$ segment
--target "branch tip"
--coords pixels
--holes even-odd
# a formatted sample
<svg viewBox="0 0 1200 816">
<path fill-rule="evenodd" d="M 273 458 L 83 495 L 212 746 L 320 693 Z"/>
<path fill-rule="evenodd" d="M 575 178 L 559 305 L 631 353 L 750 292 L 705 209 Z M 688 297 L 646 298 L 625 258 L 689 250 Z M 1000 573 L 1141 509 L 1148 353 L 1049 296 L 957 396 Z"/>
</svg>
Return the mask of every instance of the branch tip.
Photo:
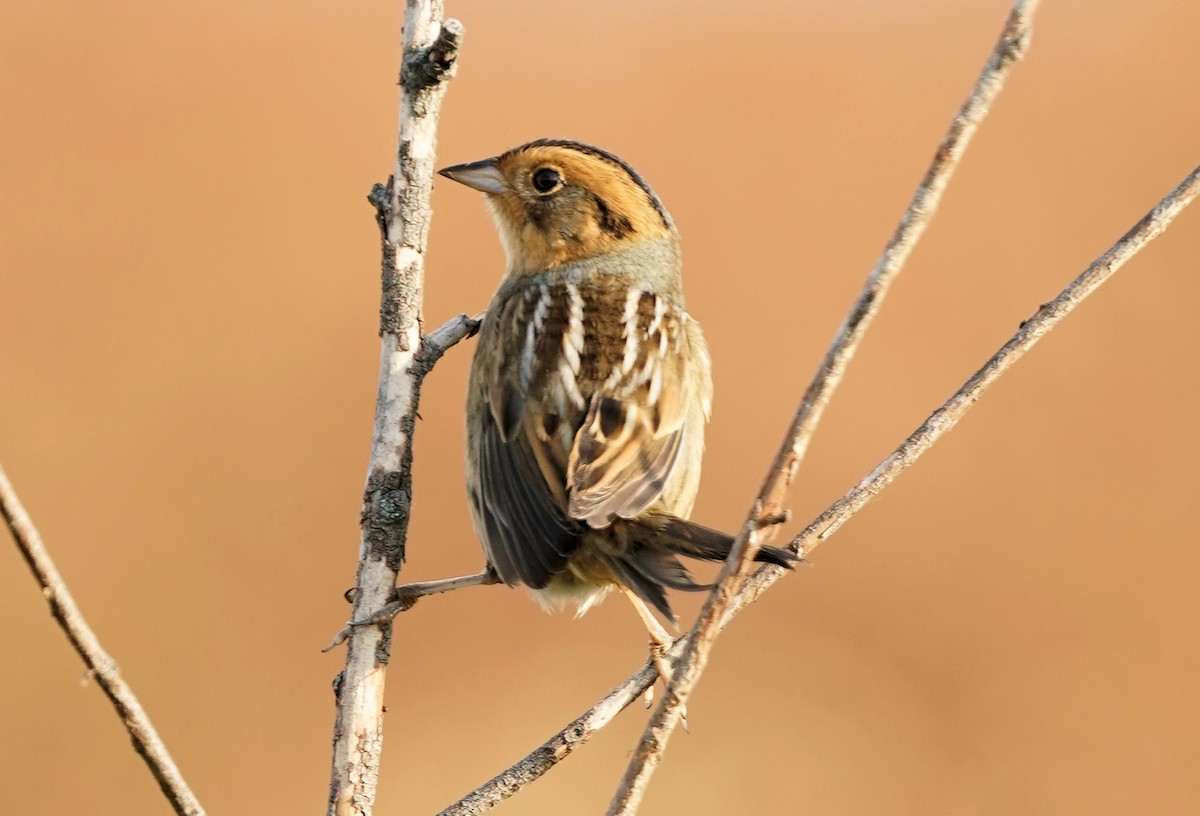
<svg viewBox="0 0 1200 816">
<path fill-rule="evenodd" d="M 996 50 L 996 57 L 1000 67 L 1007 67 L 1012 63 L 1023 59 L 1029 51 L 1032 35 L 1032 17 L 1039 0 L 1022 0 L 1014 7 Z"/>
</svg>

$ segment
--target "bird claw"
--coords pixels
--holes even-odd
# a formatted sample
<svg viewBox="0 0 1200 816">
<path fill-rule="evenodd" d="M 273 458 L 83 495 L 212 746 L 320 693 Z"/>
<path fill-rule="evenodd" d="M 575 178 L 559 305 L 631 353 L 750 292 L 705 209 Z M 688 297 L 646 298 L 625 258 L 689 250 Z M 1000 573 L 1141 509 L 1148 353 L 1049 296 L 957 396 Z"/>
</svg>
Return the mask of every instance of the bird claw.
<svg viewBox="0 0 1200 816">
<path fill-rule="evenodd" d="M 394 588 L 389 595 L 389 602 L 383 609 L 387 609 L 393 606 L 397 607 L 388 616 L 389 619 L 400 613 L 412 608 L 422 596 L 421 594 L 410 589 L 409 585 L 401 585 Z M 384 612 L 382 609 L 371 618 Z"/>
<path fill-rule="evenodd" d="M 490 564 L 480 573 L 435 581 L 406 584 L 394 587 L 389 593 L 383 607 L 363 618 L 349 621 L 344 629 L 336 635 L 323 651 L 329 651 L 349 638 L 355 628 L 364 626 L 388 624 L 396 615 L 413 607 L 419 599 L 425 595 L 442 593 L 465 586 L 497 584 L 501 581 Z M 355 604 L 359 598 L 359 591 L 357 587 L 352 587 L 343 594 L 348 603 Z"/>
<path fill-rule="evenodd" d="M 652 636 L 649 640 L 648 647 L 651 660 L 657 669 L 665 690 L 669 685 L 673 676 L 673 670 L 667 654 L 669 648 L 672 644 L 664 642 Z M 653 701 L 654 693 L 654 683 L 644 691 L 644 697 L 646 708 L 650 707 Z M 690 733 L 687 721 L 687 710 L 685 706 L 680 709 L 681 724 L 685 733 Z"/>
<path fill-rule="evenodd" d="M 405 592 L 404 586 L 394 588 L 389 596 L 389 602 L 379 609 L 364 618 L 347 621 L 346 625 L 321 652 L 328 652 L 349 639 L 354 629 L 363 626 L 378 625 L 390 622 L 396 615 L 413 607 L 421 595 Z M 357 588 L 352 588 L 345 593 L 348 601 L 352 602 L 357 594 Z"/>
</svg>

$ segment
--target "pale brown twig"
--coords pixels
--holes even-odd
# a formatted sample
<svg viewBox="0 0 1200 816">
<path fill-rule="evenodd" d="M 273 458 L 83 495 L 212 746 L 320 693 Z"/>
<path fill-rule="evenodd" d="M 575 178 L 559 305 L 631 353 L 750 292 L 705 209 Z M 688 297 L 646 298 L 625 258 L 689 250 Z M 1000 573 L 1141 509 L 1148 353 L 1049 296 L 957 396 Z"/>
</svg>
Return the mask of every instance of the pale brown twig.
<svg viewBox="0 0 1200 816">
<path fill-rule="evenodd" d="M 641 669 L 536 749 L 516 763 L 439 813 L 438 816 L 473 816 L 487 812 L 537 779 L 584 744 L 618 714 L 643 694 L 659 677 L 657 669 L 648 661 Z M 683 638 L 668 653 L 668 657 L 677 657 L 683 646 Z"/>
<path fill-rule="evenodd" d="M 445 327 L 422 339 L 421 312 L 424 255 L 431 216 L 429 198 L 432 186 L 437 121 L 448 78 L 453 75 L 463 30 L 457 20 L 442 20 L 442 0 L 407 0 L 404 28 L 398 148 L 394 172 L 387 185 L 376 185 L 369 198 L 376 208 L 382 244 L 381 357 L 377 406 L 362 513 L 362 531 L 352 620 L 366 619 L 387 602 L 404 558 L 411 499 L 412 439 L 422 378 L 455 336 L 466 336 L 466 318 L 458 318 L 459 329 Z M 346 665 L 335 684 L 337 703 L 328 812 L 331 816 L 366 816 L 372 811 L 382 744 L 382 720 L 385 671 L 391 644 L 391 623 L 353 628 L 348 634 Z"/>
<path fill-rule="evenodd" d="M 53 616 L 122 720 L 137 752 L 144 760 L 176 813 L 188 816 L 203 816 L 205 812 L 183 778 L 134 692 L 121 676 L 117 664 L 103 648 L 81 613 L 4 471 L 0 467 L 0 510 L 22 554 L 42 589 Z"/>
<path fill-rule="evenodd" d="M 956 424 L 987 387 L 1018 360 L 1040 339 L 1150 241 L 1157 237 L 1200 192 L 1200 169 L 1199 165 L 1103 255 L 1095 261 L 1052 300 L 1042 305 L 1019 329 L 965 384 L 853 489 L 820 515 L 790 542 L 790 546 L 804 556 L 811 552 L 918 458 L 936 441 Z M 772 581 L 766 581 L 766 571 L 754 576 L 765 589 Z"/>
<path fill-rule="evenodd" d="M 1032 19 L 1038 0 L 1018 0 L 980 77 L 949 128 L 900 223 L 867 280 L 862 293 L 847 316 L 803 398 L 750 513 L 692 630 L 694 635 L 675 666 L 673 676 L 635 749 L 608 812 L 612 816 L 634 813 L 678 723 L 690 695 L 705 668 L 712 645 L 721 630 L 721 623 L 760 545 L 762 518 L 782 514 L 784 498 L 824 409 L 890 286 L 936 211 L 944 189 L 977 128 L 1001 89 L 1010 68 L 1024 56 L 1029 43 Z"/>
</svg>

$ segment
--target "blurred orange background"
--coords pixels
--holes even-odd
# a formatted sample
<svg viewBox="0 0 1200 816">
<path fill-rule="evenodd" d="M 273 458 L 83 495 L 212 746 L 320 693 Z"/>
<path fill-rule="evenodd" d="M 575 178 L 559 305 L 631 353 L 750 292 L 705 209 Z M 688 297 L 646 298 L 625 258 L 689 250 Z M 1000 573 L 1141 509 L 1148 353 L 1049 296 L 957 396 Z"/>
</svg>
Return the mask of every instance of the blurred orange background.
<svg viewBox="0 0 1200 816">
<path fill-rule="evenodd" d="M 401 2 L 95 3 L 8 3 L 0 31 L 0 457 L 100 639 L 115 655 L 210 814 L 321 813 L 327 792 L 336 654 L 319 652 L 346 619 L 377 376 L 378 238 L 365 194 L 393 165 Z M 1190 211 L 1005 377 L 950 436 L 726 633 L 690 707 L 691 736 L 677 735 L 643 806 L 644 813 L 1142 813 L 1191 811 L 1200 795 L 1200 550 L 1195 498 L 1200 211 Z M 689 307 L 710 337 L 718 386 L 698 519 L 731 530 L 741 522 L 802 391 L 1001 30 L 1009 2 L 937 2 L 553 3 L 452 1 L 468 35 L 441 121 L 440 163 L 476 160 L 538 136 L 571 136 L 615 151 L 651 180 L 682 228 Z M 792 495 L 796 529 L 860 479 L 1034 312 L 1149 209 L 1200 161 L 1200 4 L 1073 1 L 1044 4 L 1028 61 L 1017 67 L 833 402 Z M 581 620 L 543 614 L 525 593 L 492 587 L 424 601 L 396 625 L 378 813 L 433 813 L 517 759 L 641 665 L 646 638 L 628 605 L 613 599 Z M 0 758 L 8 813 L 158 814 L 168 809 L 98 688 L 89 684 L 14 548 L 1 554 Z M 425 385 L 416 450 L 416 489 L 406 581 L 475 571 L 483 561 L 467 517 L 460 459 L 468 343 L 448 354 Z M 439 181 L 428 261 L 426 325 L 483 308 L 502 271 L 502 250 L 477 193 Z M 602 813 L 646 716 L 637 706 L 500 813 Z M 675 599 L 689 620 L 700 599 Z"/>
</svg>

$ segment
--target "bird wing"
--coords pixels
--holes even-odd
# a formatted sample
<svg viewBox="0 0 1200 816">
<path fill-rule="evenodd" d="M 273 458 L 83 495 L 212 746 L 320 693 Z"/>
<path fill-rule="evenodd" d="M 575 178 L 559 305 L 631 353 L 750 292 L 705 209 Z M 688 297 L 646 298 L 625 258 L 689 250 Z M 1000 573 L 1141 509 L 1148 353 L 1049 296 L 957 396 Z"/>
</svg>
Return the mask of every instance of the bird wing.
<svg viewBox="0 0 1200 816">
<path fill-rule="evenodd" d="M 548 324 L 548 305 L 539 305 L 549 296 L 544 287 L 531 286 L 500 303 L 484 324 L 484 331 L 499 334 L 494 337 L 482 337 L 471 377 L 487 405 L 468 420 L 477 424 L 475 446 L 478 456 L 478 496 L 472 496 L 490 563 L 504 582 L 542 588 L 564 568 L 579 543 L 580 525 L 566 515 L 565 454 L 554 458 L 551 445 L 543 439 L 547 427 L 558 430 L 535 397 L 538 371 L 529 344 L 535 349 Z"/>
<path fill-rule="evenodd" d="M 631 288 L 627 294 L 621 321 L 623 340 L 622 354 L 591 396 L 586 414 L 576 434 L 567 465 L 570 516 L 584 520 L 591 527 L 606 527 L 615 518 L 633 518 L 645 511 L 663 494 L 680 459 L 688 431 L 686 422 L 693 400 L 707 397 L 694 392 L 687 367 L 695 352 L 706 354 L 705 349 L 690 349 L 686 313 L 661 296 Z"/>
<path fill-rule="evenodd" d="M 660 498 L 681 458 L 690 403 L 708 394 L 690 394 L 685 360 L 689 357 L 687 315 L 653 294 L 639 291 L 599 292 L 564 281 L 534 281 L 493 306 L 483 330 L 498 336 L 482 336 L 472 375 L 488 407 L 469 420 L 477 424 L 478 496 L 473 496 L 490 562 L 504 581 L 541 588 L 564 569 L 586 527 L 604 528 L 615 518 L 634 518 Z"/>
</svg>

